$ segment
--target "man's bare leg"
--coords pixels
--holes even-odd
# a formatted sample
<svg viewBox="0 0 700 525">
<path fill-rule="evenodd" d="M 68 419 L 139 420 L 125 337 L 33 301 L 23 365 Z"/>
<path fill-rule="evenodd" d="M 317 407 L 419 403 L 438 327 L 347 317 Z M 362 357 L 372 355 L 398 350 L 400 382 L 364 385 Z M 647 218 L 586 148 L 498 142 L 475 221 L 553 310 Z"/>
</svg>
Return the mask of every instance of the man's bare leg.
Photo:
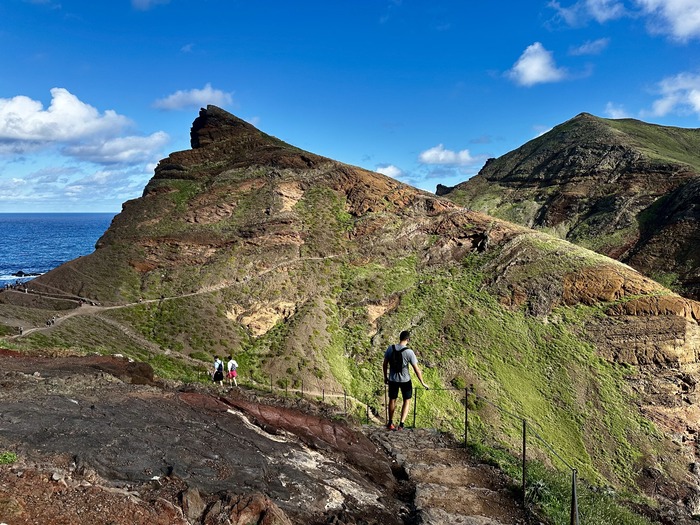
<svg viewBox="0 0 700 525">
<path fill-rule="evenodd" d="M 404 399 L 402 405 L 401 413 L 401 417 L 400 422 L 402 426 L 404 423 L 409 411 L 411 399 L 410 398 L 408 399 Z"/>
</svg>

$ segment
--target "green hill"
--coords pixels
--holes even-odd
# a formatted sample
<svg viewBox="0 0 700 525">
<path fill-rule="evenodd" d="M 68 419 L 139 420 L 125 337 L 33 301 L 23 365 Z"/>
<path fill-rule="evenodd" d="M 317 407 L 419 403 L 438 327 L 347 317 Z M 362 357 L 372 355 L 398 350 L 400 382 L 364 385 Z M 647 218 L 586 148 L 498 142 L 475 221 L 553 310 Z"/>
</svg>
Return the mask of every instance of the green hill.
<svg viewBox="0 0 700 525">
<path fill-rule="evenodd" d="M 696 207 L 700 179 L 700 129 L 685 129 L 654 125 L 631 119 L 613 120 L 581 114 L 498 159 L 490 159 L 476 176 L 452 188 L 439 187 L 437 192 L 464 206 L 556 235 L 624 262 L 680 293 L 693 298 L 700 297 L 700 280 L 696 271 L 699 266 L 700 213 Z"/>
</svg>

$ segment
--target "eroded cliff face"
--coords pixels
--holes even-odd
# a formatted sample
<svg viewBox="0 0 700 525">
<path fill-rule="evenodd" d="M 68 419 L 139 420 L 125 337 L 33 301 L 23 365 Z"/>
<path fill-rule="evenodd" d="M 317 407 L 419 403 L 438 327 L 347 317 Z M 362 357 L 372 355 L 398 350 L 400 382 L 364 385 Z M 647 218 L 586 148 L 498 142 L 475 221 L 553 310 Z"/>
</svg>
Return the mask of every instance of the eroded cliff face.
<svg viewBox="0 0 700 525">
<path fill-rule="evenodd" d="M 504 397 L 526 391 L 538 404 L 521 408 L 528 417 L 546 412 L 546 421 L 578 422 L 561 444 L 585 459 L 589 473 L 614 485 L 633 484 L 672 507 L 685 498 L 691 511 L 700 485 L 688 466 L 695 461 L 694 435 L 700 430 L 694 409 L 698 356 L 699 304 L 671 292 L 626 265 L 554 237 L 468 209 L 385 176 L 299 150 L 212 106 L 201 111 L 192 128 L 192 150 L 173 153 L 159 164 L 142 197 L 126 203 L 91 255 L 70 262 L 32 282 L 32 294 L 1 292 L 0 317 L 5 326 L 30 328 L 12 343 L 29 348 L 72 347 L 109 353 L 120 352 L 151 360 L 235 354 L 245 362 L 250 376 L 267 385 L 274 376 L 282 383 L 353 392 L 360 398 L 381 402 L 381 354 L 400 330 L 411 327 L 432 381 L 445 386 L 457 378 Z M 627 174 L 644 160 L 629 152 L 614 150 L 598 162 L 601 174 L 611 166 Z M 534 180 L 512 169 L 517 185 L 546 189 L 557 170 L 541 171 Z M 667 487 L 662 494 L 640 472 L 655 466 L 658 454 L 667 458 L 658 476 Z M 456 421 L 463 408 L 457 396 L 443 410 Z M 59 324 L 49 329 L 39 326 L 47 312 L 60 314 Z M 578 153 L 584 164 L 601 152 Z M 572 167 L 571 180 L 584 176 Z M 663 172 L 680 181 L 686 175 Z M 80 299 L 95 305 L 79 306 Z"/>
<path fill-rule="evenodd" d="M 685 296 L 700 298 L 699 279 L 700 253 L 697 248 L 700 223 L 696 202 L 700 180 L 700 158 L 697 154 L 700 130 L 662 127 L 631 120 L 612 121 L 582 114 L 498 159 L 490 159 L 477 176 L 452 188 L 440 187 L 437 192 L 466 206 L 531 227 L 541 229 L 629 264 L 643 273 L 678 288 Z"/>
</svg>

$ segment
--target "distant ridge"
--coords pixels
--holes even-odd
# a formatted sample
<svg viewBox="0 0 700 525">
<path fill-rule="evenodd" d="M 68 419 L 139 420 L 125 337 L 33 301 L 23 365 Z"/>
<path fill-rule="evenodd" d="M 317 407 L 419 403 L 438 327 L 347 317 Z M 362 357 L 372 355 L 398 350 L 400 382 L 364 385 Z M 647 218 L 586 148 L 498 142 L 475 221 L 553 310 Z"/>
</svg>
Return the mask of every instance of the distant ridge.
<svg viewBox="0 0 700 525">
<path fill-rule="evenodd" d="M 583 112 L 545 134 L 496 159 L 490 159 L 476 176 L 452 188 L 438 187 L 437 193 L 467 207 L 530 227 L 538 228 L 627 263 L 646 274 L 691 297 L 700 298 L 700 210 L 698 206 L 700 179 L 700 129 L 686 129 L 655 125 L 632 119 L 606 120 Z"/>
</svg>

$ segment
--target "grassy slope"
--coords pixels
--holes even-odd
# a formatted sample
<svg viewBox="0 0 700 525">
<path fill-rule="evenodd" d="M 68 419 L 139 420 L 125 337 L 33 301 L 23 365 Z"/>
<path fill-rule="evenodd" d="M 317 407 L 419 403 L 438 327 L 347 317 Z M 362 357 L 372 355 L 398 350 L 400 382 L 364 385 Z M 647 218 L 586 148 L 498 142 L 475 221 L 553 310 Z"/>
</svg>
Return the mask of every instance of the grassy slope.
<svg viewBox="0 0 700 525">
<path fill-rule="evenodd" d="M 687 129 L 654 125 L 631 119 L 600 119 L 613 129 L 619 132 L 625 136 L 622 140 L 637 148 L 651 158 L 664 162 L 680 163 L 689 165 L 696 171 L 700 172 L 700 129 Z"/>
<path fill-rule="evenodd" d="M 162 324 L 152 322 L 153 307 L 136 306 L 114 315 L 122 321 L 128 319 L 148 340 L 163 344 L 152 327 L 172 325 L 173 331 L 190 335 L 189 347 L 199 349 L 195 355 L 209 361 L 217 339 L 230 344 L 245 376 L 266 385 L 271 372 L 277 387 L 299 387 L 302 379 L 307 392 L 325 388 L 327 394 L 344 390 L 357 399 L 366 400 L 381 416 L 383 395 L 380 367 L 383 349 L 402 328 L 409 327 L 428 382 L 437 389 L 418 392 L 417 425 L 438 427 L 463 434 L 463 391 L 452 389 L 454 385 L 475 384 L 476 392 L 529 421 L 563 458 L 579 469 L 583 478 L 593 483 L 625 487 L 633 493 L 634 480 L 642 460 L 661 455 L 662 437 L 640 414 L 624 377 L 632 370 L 605 362 L 577 334 L 585 320 L 602 314 L 598 307 L 559 308 L 547 323 L 521 312 L 504 309 L 483 287 L 484 271 L 491 257 L 471 256 L 460 264 L 447 268 L 420 269 L 415 258 L 410 257 L 385 265 L 357 266 L 342 262 L 307 267 L 292 276 L 328 280 L 322 300 L 326 319 L 322 325 L 312 303 L 287 323 L 281 323 L 262 337 L 252 338 L 239 327 L 226 326 L 225 318 L 213 305 L 209 311 L 202 305 L 220 302 L 222 293 L 167 302 Z M 165 356 L 127 340 L 119 330 L 96 319 L 79 319 L 59 326 L 50 336 L 32 335 L 26 343 L 33 347 L 67 347 L 128 355 L 151 362 L 161 376 L 197 380 L 197 361 L 176 358 L 177 351 Z M 472 413 L 471 439 L 476 443 L 497 444 L 518 453 L 521 423 L 480 402 Z M 373 342 L 359 302 L 360 297 L 380 298 L 401 292 L 400 306 L 380 319 L 380 337 Z M 291 334 L 300 332 L 308 324 L 307 353 L 289 347 Z M 543 459 L 548 455 L 532 441 L 532 453 Z M 207 325 L 206 332 L 192 327 Z"/>
<path fill-rule="evenodd" d="M 460 264 L 443 267 L 421 268 L 413 256 L 390 262 L 358 265 L 340 260 L 317 261 L 288 271 L 287 289 L 316 296 L 317 300 L 304 301 L 293 317 L 257 339 L 225 316 L 227 303 L 252 292 L 264 298 L 280 285 L 280 281 L 264 279 L 238 291 L 233 289 L 120 309 L 101 315 L 133 326 L 139 337 L 126 338 L 114 326 L 97 318 L 77 317 L 56 327 L 50 334 L 29 335 L 22 344 L 31 347 L 58 347 L 124 354 L 151 361 L 161 375 L 174 376 L 172 359 L 182 352 L 207 359 L 217 354 L 235 353 L 245 375 L 267 385 L 270 372 L 279 386 L 305 381 L 306 389 L 347 390 L 352 396 L 367 401 L 382 414 L 381 353 L 399 331 L 409 326 L 429 383 L 444 388 L 473 383 L 480 394 L 537 424 L 538 431 L 591 481 L 633 486 L 638 460 L 659 448 L 661 438 L 635 407 L 635 396 L 627 387 L 623 377 L 631 371 L 597 358 L 594 348 L 577 335 L 586 319 L 603 314 L 598 307 L 560 307 L 547 322 L 524 313 L 503 308 L 482 284 L 496 253 L 488 256 L 470 256 Z M 417 416 L 418 425 L 438 424 L 461 435 L 463 431 L 463 391 L 421 392 Z M 520 424 L 487 410 L 476 415 L 475 436 L 497 438 L 517 449 Z M 379 320 L 379 336 L 373 338 L 362 305 L 368 300 L 376 301 L 399 294 L 400 305 Z M 559 264 L 546 257 L 548 247 L 539 242 L 543 275 L 552 270 L 548 265 Z M 139 338 L 170 352 L 170 357 L 161 357 L 157 351 L 145 349 Z M 193 362 L 183 358 L 183 375 L 193 377 Z M 294 346 L 292 342 L 306 336 L 303 345 Z M 609 446 L 597 446 L 602 435 Z M 572 265 L 588 264 L 579 258 Z"/>
</svg>

